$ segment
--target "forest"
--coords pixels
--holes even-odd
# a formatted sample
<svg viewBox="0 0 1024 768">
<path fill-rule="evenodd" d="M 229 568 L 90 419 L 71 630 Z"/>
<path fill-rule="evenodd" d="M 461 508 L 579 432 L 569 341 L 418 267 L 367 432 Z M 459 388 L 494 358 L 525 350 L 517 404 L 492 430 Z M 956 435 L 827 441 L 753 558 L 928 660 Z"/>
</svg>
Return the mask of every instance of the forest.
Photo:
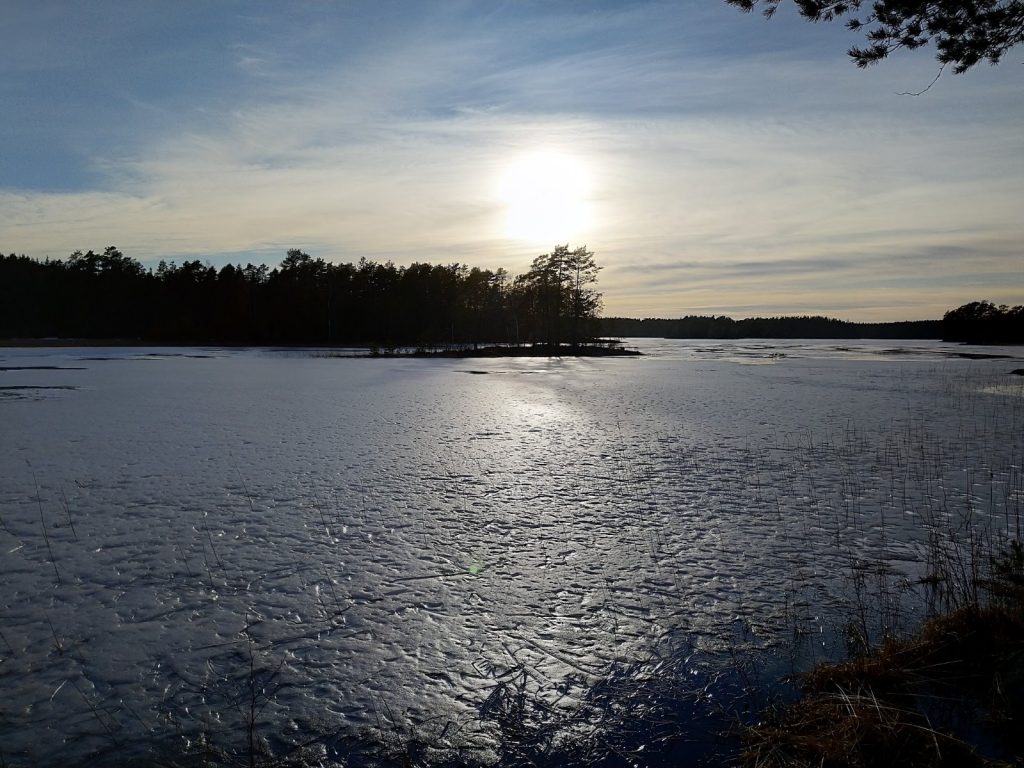
<svg viewBox="0 0 1024 768">
<path fill-rule="evenodd" d="M 561 345 L 576 346 L 594 337 L 602 296 L 593 288 L 599 269 L 586 247 L 570 249 L 566 244 L 534 259 L 529 271 L 513 278 L 504 269 L 490 270 L 456 264 L 415 263 L 405 267 L 363 259 L 356 263 L 330 263 L 297 249 L 289 250 L 280 265 L 270 270 L 266 265 L 227 265 L 218 270 L 198 260 L 160 264 L 150 271 L 112 245 L 101 252 L 75 252 L 65 260 L 36 260 L 21 255 L 0 256 L 0 339 L 52 338 L 127 340 L 179 343 L 361 345 L 391 347 L 469 346 L 486 343 Z"/>
<path fill-rule="evenodd" d="M 860 324 L 821 316 L 758 317 L 735 320 L 726 316 L 687 316 L 676 319 L 601 318 L 602 296 L 594 287 L 600 268 L 587 248 L 561 245 L 534 259 L 527 273 L 513 277 L 503 269 L 491 270 L 457 264 L 414 263 L 405 267 L 363 259 L 355 263 L 332 263 L 292 248 L 278 266 L 229 264 L 219 269 L 198 260 L 160 263 L 150 270 L 112 245 L 101 252 L 78 250 L 62 261 L 0 254 L 0 338 L 108 340 L 185 344 L 355 345 L 384 348 L 457 349 L 496 344 L 578 348 L 604 337 L 640 337 L 726 339 L 750 338 L 927 339 L 980 343 L 1024 343 L 1024 306 L 1009 307 L 978 300 L 946 312 L 942 320 Z"/>
</svg>

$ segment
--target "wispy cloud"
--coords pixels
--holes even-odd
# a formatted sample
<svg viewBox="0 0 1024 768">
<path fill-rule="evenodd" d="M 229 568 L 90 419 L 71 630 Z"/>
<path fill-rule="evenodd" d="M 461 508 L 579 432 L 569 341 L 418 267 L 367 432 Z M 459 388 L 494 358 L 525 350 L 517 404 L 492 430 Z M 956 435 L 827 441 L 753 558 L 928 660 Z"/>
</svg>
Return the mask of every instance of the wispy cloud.
<svg viewBox="0 0 1024 768">
<path fill-rule="evenodd" d="M 215 82 L 192 92 L 180 84 L 152 97 L 136 84 L 124 87 L 132 139 L 103 142 L 103 131 L 65 126 L 60 140 L 88 147 L 88 172 L 57 193 L 6 182 L 0 163 L 0 246 L 41 256 L 115 243 L 142 260 L 199 257 L 219 262 L 250 254 L 276 260 L 286 247 L 301 246 L 327 258 L 456 261 L 521 270 L 536 253 L 504 237 L 497 179 L 516 154 L 530 148 L 559 148 L 585 160 L 592 174 L 595 221 L 586 241 L 598 254 L 609 313 L 673 315 L 704 309 L 740 314 L 753 306 L 780 312 L 832 306 L 863 317 L 931 315 L 980 295 L 1019 302 L 1024 285 L 1016 243 L 1024 241 L 1019 212 L 1024 196 L 1024 145 L 1018 84 L 992 70 L 969 85 L 960 80 L 918 99 L 892 95 L 932 71 L 927 60 L 901 61 L 864 73 L 809 44 L 773 49 L 763 29 L 730 9 L 687 11 L 674 4 L 631 4 L 598 11 L 574 5 L 453 4 L 436 9 L 395 3 L 356 14 L 342 6 L 310 3 L 299 27 L 265 5 L 211 33 L 186 74 L 199 77 L 217 66 Z M 795 25 L 777 27 L 782 38 L 803 40 L 815 30 Z"/>
</svg>

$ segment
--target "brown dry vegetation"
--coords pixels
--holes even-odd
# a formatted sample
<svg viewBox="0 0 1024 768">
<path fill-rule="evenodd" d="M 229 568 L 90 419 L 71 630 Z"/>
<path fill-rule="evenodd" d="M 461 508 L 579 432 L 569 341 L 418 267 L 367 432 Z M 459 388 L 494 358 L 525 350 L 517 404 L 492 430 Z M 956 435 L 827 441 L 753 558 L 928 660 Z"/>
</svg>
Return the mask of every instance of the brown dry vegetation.
<svg viewBox="0 0 1024 768">
<path fill-rule="evenodd" d="M 978 583 L 988 593 L 984 604 L 970 604 L 931 619 L 912 637 L 886 639 L 875 649 L 841 663 L 821 664 L 803 677 L 801 697 L 795 703 L 780 708 L 744 734 L 743 765 L 752 768 L 871 768 L 875 766 L 1024 766 L 1024 598 L 1024 550 L 1016 540 L 992 566 L 991 576 Z"/>
</svg>

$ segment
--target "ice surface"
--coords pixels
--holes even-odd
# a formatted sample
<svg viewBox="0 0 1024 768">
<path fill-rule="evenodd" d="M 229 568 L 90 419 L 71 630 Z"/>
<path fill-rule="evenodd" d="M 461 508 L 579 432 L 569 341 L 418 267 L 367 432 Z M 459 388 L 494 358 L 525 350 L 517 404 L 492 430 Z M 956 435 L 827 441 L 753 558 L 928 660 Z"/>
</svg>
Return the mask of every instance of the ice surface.
<svg viewBox="0 0 1024 768">
<path fill-rule="evenodd" d="M 469 718 L 510 670 L 526 667 L 546 683 L 602 675 L 612 663 L 642 658 L 667 633 L 683 633 L 710 658 L 742 636 L 769 645 L 799 623 L 826 632 L 849 588 L 849 572 L 866 562 L 891 565 L 893 581 L 918 577 L 928 528 L 970 513 L 995 533 L 1014 523 L 1023 503 L 1024 382 L 1005 374 L 1021 364 L 1015 350 L 973 350 L 1017 359 L 963 359 L 963 347 L 920 342 L 705 342 L 634 340 L 649 355 L 638 359 L 338 359 L 285 350 L 0 349 L 0 747 L 7 765 L 52 764 L 125 753 L 205 729 L 240 734 L 254 678 L 267 702 L 258 715 L 260 731 L 294 742 L 319 729 L 377 727 L 381 716 L 412 723 Z"/>
</svg>

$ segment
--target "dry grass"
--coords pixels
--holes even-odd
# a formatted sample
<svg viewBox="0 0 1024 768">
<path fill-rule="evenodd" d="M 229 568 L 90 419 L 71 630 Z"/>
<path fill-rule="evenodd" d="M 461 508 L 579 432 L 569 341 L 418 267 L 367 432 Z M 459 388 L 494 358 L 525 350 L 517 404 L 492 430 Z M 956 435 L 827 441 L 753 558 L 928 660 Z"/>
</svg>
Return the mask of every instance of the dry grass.
<svg viewBox="0 0 1024 768">
<path fill-rule="evenodd" d="M 772 713 L 767 720 L 745 731 L 743 764 L 751 768 L 872 768 L 876 766 L 987 766 L 1024 765 L 1019 756 L 1016 763 L 998 762 L 992 755 L 1007 760 L 1024 753 L 1024 639 L 1024 553 L 1016 540 L 992 566 L 992 576 L 979 584 L 991 596 L 984 605 L 971 604 L 929 620 L 917 633 L 902 639 L 887 638 L 877 648 L 844 662 L 818 665 L 803 678 L 801 699 Z"/>
</svg>

